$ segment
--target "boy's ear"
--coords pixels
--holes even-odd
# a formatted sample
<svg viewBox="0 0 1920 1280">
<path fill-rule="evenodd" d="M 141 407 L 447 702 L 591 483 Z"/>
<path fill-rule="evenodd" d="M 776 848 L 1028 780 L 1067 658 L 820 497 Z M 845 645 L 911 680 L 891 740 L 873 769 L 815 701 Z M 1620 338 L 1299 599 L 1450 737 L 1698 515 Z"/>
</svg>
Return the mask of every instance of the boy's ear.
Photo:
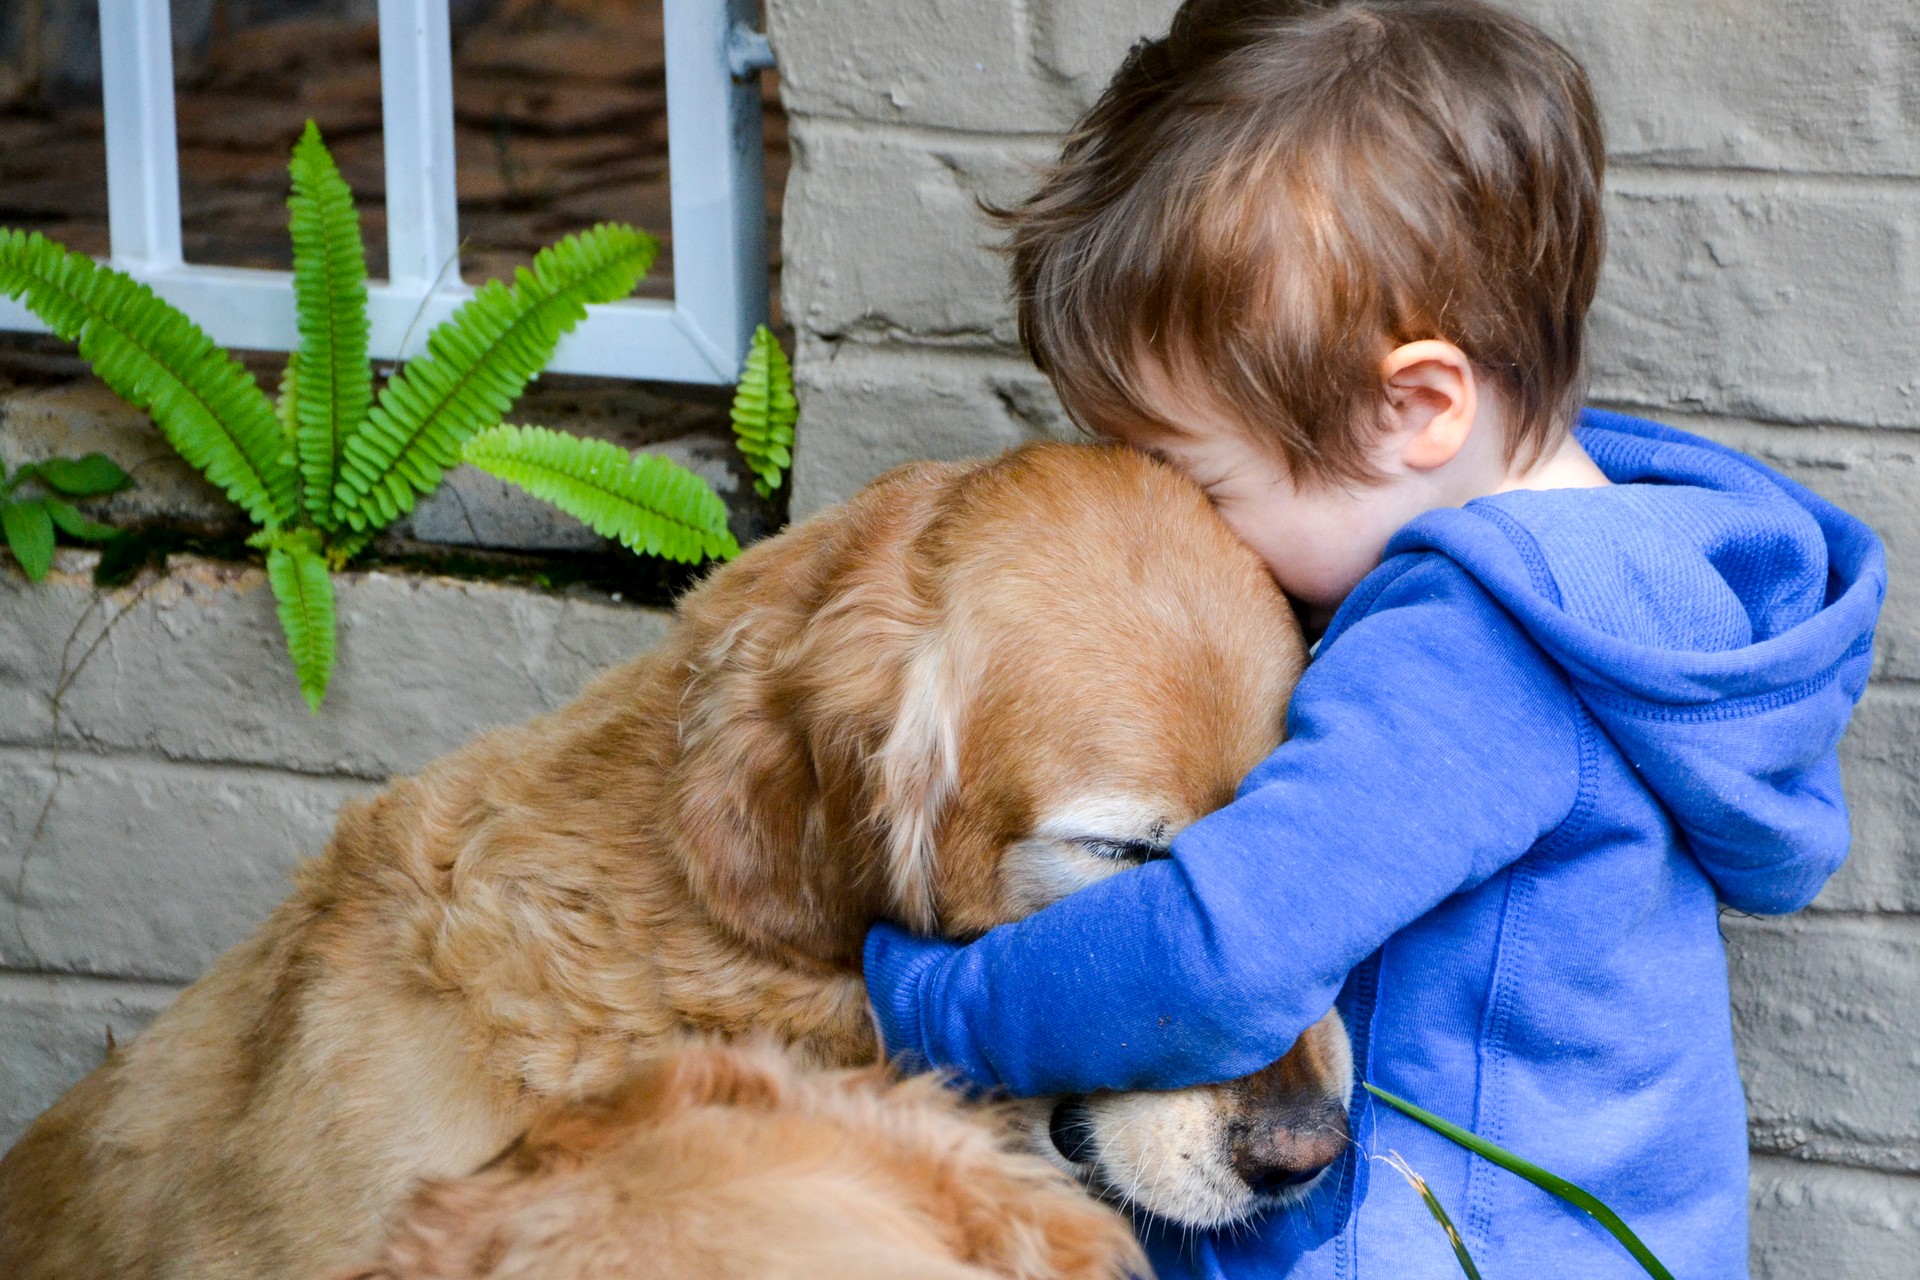
<svg viewBox="0 0 1920 1280">
<path fill-rule="evenodd" d="M 1382 360 L 1381 373 L 1393 436 L 1399 441 L 1399 460 L 1412 471 L 1430 471 L 1451 461 L 1463 448 L 1473 428 L 1479 406 L 1476 374 L 1470 359 L 1454 344 L 1437 340 L 1423 340 L 1398 346 Z"/>
</svg>

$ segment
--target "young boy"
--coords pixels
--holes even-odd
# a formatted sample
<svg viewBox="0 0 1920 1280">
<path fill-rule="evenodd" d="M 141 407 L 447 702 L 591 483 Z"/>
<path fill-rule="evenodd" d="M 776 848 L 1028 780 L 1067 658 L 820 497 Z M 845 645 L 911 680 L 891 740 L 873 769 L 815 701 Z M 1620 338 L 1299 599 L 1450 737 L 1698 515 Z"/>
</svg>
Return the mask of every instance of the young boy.
<svg viewBox="0 0 1920 1280">
<path fill-rule="evenodd" d="M 1602 257 L 1601 129 L 1579 64 L 1531 26 L 1470 0 L 1189 0 L 1166 38 L 1137 47 L 1032 200 L 1008 215 L 1023 338 L 1075 417 L 1096 433 L 1156 451 L 1207 488 L 1221 514 L 1310 615 L 1332 618 L 1289 711 L 1289 739 L 1245 782 L 1235 803 L 1180 833 L 1170 854 L 959 949 L 878 926 L 867 944 L 867 982 L 889 1045 L 1019 1095 L 1173 1087 L 1239 1077 L 1277 1058 L 1332 1005 L 1350 1028 L 1359 1074 L 1577 1181 L 1607 1201 L 1686 1280 L 1746 1276 L 1747 1151 L 1717 906 L 1776 913 L 1804 906 L 1843 858 L 1848 836 L 1834 748 L 1865 682 L 1885 571 L 1877 539 L 1857 521 L 1744 456 L 1656 424 L 1580 409 L 1584 320 Z M 1457 1277 L 1457 1263 L 1418 1197 L 1364 1157 L 1396 1150 L 1432 1185 L 1489 1278 L 1641 1276 L 1621 1247 L 1579 1212 L 1355 1092 L 1356 1150 L 1303 1201 L 1216 1236 L 1147 1235 L 1162 1276 Z"/>
</svg>

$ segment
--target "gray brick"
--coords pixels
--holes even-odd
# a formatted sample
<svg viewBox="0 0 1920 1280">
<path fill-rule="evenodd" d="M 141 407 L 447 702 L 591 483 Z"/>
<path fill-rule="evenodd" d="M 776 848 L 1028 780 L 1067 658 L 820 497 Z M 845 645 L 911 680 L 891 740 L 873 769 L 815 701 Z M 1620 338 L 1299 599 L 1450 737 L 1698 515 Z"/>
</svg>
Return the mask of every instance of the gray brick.
<svg viewBox="0 0 1920 1280">
<path fill-rule="evenodd" d="M 0 972 L 0 1152 L 9 1148 L 37 1115 L 104 1059 L 109 1029 L 116 1043 L 127 1044 L 177 993 L 172 987 L 65 977 Z"/>
<path fill-rule="evenodd" d="M 500 584 L 378 573 L 336 575 L 339 657 L 331 690 L 320 714 L 309 714 L 298 696 L 264 575 L 256 569 L 177 556 L 165 578 L 102 594 L 89 584 L 90 552 L 62 552 L 55 574 L 42 584 L 27 584 L 10 565 L 0 567 L 0 743 L 33 744 L 49 741 L 51 695 L 63 685 L 62 732 L 96 749 L 148 752 L 173 759 L 247 763 L 373 778 L 411 771 L 487 728 L 518 722 L 564 703 L 595 672 L 648 648 L 664 633 L 665 613 Z M 113 624 L 87 658 L 109 617 Z"/>
<path fill-rule="evenodd" d="M 79 456 L 97 451 L 113 458 L 136 479 L 135 487 L 85 505 L 99 517 L 123 525 L 158 519 L 182 521 L 207 529 L 244 534 L 247 522 L 234 506 L 173 451 L 145 413 L 135 409 L 98 382 L 90 379 L 56 386 L 19 388 L 0 394 L 0 454 L 10 466 L 55 456 Z"/>
<path fill-rule="evenodd" d="M 795 159 L 785 204 L 784 313 L 815 335 L 1012 345 L 1017 343 L 1004 262 L 990 247 L 999 236 L 979 210 L 978 199 L 1011 200 L 1029 183 L 1031 167 L 1048 159 L 1050 145 L 854 128 L 838 122 L 817 121 L 795 125 Z"/>
<path fill-rule="evenodd" d="M 1175 5 L 1168 0 L 1118 0 L 1098 6 L 1009 0 L 962 4 L 941 0 L 773 0 L 768 6 L 769 29 L 782 70 L 782 99 L 795 115 L 834 115 L 890 123 L 1003 133 L 1061 132 L 1086 108 L 1134 38 L 1163 31 Z"/>
<path fill-rule="evenodd" d="M 1044 379 L 1023 359 L 930 350 L 904 350 L 843 343 L 836 346 L 803 345 L 796 375 L 803 406 L 793 473 L 792 510 L 797 519 L 846 498 L 879 473 L 916 459 L 955 459 L 986 455 L 1034 438 L 1071 436 L 1072 431 Z"/>
<path fill-rule="evenodd" d="M 250 769 L 171 764 L 130 757 L 105 759 L 62 752 L 57 777 L 47 752 L 8 748 L 0 757 L 0 966 L 181 982 L 194 980 L 221 952 L 247 936 L 290 889 L 290 871 L 299 861 L 321 852 L 340 806 L 375 789 L 371 783 Z"/>
<path fill-rule="evenodd" d="M 1081 111 L 1091 105 L 1137 40 L 1164 34 L 1179 3 L 1175 0 L 1026 0 L 1031 11 L 1033 54 L 1040 67 L 1069 86 Z"/>
<path fill-rule="evenodd" d="M 1889 1172 L 1920 1173 L 1920 1106 L 1916 1106 L 1915 1072 L 1920 1068 L 1920 918 L 1909 916 L 1834 917 L 1809 914 L 1775 921 L 1728 917 L 1726 924 L 1737 1036 L 1748 1093 L 1751 1134 L 1755 1150 Z"/>
<path fill-rule="evenodd" d="M 1615 160 L 1764 169 L 1913 174 L 1920 171 L 1920 22 L 1911 0 L 1744 0 L 1738 5 L 1672 3 L 1668 0 L 1502 0 L 1503 7 L 1539 23 L 1579 57 L 1590 72 Z"/>
<path fill-rule="evenodd" d="M 1611 248 L 1591 326 L 1594 395 L 1669 410 L 1722 414 L 1782 422 L 1917 427 L 1920 418 L 1920 366 L 1911 357 L 1920 340 L 1920 205 L 1909 192 L 1792 179 L 1640 174 L 1617 177 L 1609 204 Z"/>
<path fill-rule="evenodd" d="M 1920 912 L 1920 776 L 1914 765 L 1920 758 L 1920 691 L 1908 686 L 1870 687 L 1840 747 L 1845 790 L 1851 815 L 1853 846 L 1847 861 L 1813 905 L 1813 910 Z"/>
<path fill-rule="evenodd" d="M 1753 1280 L 1803 1280 L 1828 1276 L 1852 1280 L 1911 1280 L 1920 1254 L 1920 1179 L 1761 1156 L 1755 1161 L 1751 1178 L 1752 1241 L 1750 1259 Z"/>
<path fill-rule="evenodd" d="M 1885 678 L 1920 679 L 1920 502 L 1920 436 L 1904 432 L 1830 428 L 1783 427 L 1731 420 L 1661 414 L 1662 421 L 1706 434 L 1758 457 L 1869 523 L 1884 540 L 1888 555 L 1889 590 L 1876 640 L 1876 675 Z"/>
</svg>

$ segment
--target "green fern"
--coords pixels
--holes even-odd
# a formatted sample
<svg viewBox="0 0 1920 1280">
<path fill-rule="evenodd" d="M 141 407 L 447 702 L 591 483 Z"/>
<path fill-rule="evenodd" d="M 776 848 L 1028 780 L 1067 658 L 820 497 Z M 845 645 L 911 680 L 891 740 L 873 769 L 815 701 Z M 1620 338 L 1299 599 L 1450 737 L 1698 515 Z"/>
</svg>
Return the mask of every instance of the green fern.
<svg viewBox="0 0 1920 1280">
<path fill-rule="evenodd" d="M 463 448 L 464 460 L 561 508 L 605 537 L 616 539 L 631 550 L 687 563 L 733 557 L 740 549 L 726 527 L 727 508 L 699 476 L 658 455 L 631 455 L 609 442 L 577 437 L 535 426 L 521 427 L 502 424 L 471 438 Z"/>
<path fill-rule="evenodd" d="M 412 361 L 384 388 L 361 430 L 346 439 L 333 504 L 333 518 L 355 529 L 378 528 L 412 509 L 418 495 L 429 492 L 459 457 L 462 444 L 477 431 L 498 422 L 527 383 L 551 357 L 561 337 L 585 317 L 587 304 L 614 301 L 629 294 L 655 259 L 657 240 L 629 226 L 602 224 L 539 252 L 530 270 L 521 267 L 511 288 L 492 281 L 428 336 L 428 354 Z"/>
<path fill-rule="evenodd" d="M 267 575 L 302 693 L 312 710 L 318 711 L 329 684 L 335 658 L 335 616 L 331 576 L 313 530 L 275 536 L 267 542 Z"/>
<path fill-rule="evenodd" d="M 785 471 L 790 465 L 798 405 L 793 390 L 791 366 L 771 331 L 763 324 L 756 329 L 730 410 L 737 448 L 755 477 L 754 488 L 764 498 L 780 486 Z"/>
<path fill-rule="evenodd" d="M 470 448 L 475 462 L 571 512 L 632 549 L 688 562 L 737 554 L 722 502 L 701 479 L 665 460 L 537 429 L 500 428 L 477 440 L 474 433 L 494 425 L 593 303 L 611 302 L 629 294 L 657 256 L 657 241 L 632 227 L 605 223 L 543 250 L 510 286 L 491 282 L 427 336 L 427 354 L 408 363 L 374 398 L 369 355 L 365 256 L 352 194 L 311 120 L 291 154 L 289 207 L 299 348 L 291 353 L 275 401 L 192 321 L 140 283 L 34 234 L 0 228 L 0 293 L 20 300 L 56 332 L 76 342 L 104 382 L 151 416 L 166 438 L 261 527 L 250 542 L 266 552 L 268 576 L 303 695 L 317 711 L 334 667 L 334 612 L 329 574 L 364 549 L 378 529 L 412 508 Z M 29 576 L 43 576 L 51 563 L 54 527 L 84 540 L 112 534 L 54 494 L 88 494 L 91 460 L 52 461 L 42 479 L 53 492 L 39 498 L 6 499 L 27 469 L 0 480 L 4 532 Z M 757 345 L 736 417 L 743 449 L 761 482 L 775 487 L 789 461 L 793 402 L 786 360 L 767 334 Z"/>
<path fill-rule="evenodd" d="M 309 517 L 323 530 L 334 527 L 333 496 L 342 442 L 361 427 L 373 397 L 369 359 L 365 254 L 352 195 L 311 119 L 291 158 L 290 226 L 294 253 L 294 285 L 300 344 L 289 368 L 297 371 L 299 392 L 293 408 L 299 464 L 303 482 L 303 505 Z"/>
<path fill-rule="evenodd" d="M 250 374 L 177 309 L 125 274 L 102 267 L 35 233 L 0 228 L 0 292 L 18 300 L 62 337 L 75 341 L 100 378 L 124 399 L 147 411 L 175 449 L 263 527 L 278 528 L 291 522 L 296 512 L 298 479 L 269 402 Z"/>
</svg>

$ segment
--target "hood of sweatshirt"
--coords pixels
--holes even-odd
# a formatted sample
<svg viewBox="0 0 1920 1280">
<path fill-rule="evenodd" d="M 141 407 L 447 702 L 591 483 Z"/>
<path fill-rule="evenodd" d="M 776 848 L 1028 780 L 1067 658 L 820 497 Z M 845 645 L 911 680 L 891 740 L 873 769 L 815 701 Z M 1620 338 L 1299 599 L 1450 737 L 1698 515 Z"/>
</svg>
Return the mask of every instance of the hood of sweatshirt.
<svg viewBox="0 0 1920 1280">
<path fill-rule="evenodd" d="M 1680 430 L 1590 409 L 1577 427 L 1579 440 L 1614 485 L 1595 489 L 1511 492 L 1421 516 L 1398 533 L 1386 553 L 1440 552 L 1467 568 L 1565 671 L 1588 710 L 1664 806 L 1724 902 L 1738 909 L 1768 913 L 1794 910 L 1809 902 L 1845 856 L 1849 835 L 1835 748 L 1868 679 L 1873 631 L 1885 590 L 1885 560 L 1879 540 L 1864 523 L 1751 458 Z"/>
</svg>

